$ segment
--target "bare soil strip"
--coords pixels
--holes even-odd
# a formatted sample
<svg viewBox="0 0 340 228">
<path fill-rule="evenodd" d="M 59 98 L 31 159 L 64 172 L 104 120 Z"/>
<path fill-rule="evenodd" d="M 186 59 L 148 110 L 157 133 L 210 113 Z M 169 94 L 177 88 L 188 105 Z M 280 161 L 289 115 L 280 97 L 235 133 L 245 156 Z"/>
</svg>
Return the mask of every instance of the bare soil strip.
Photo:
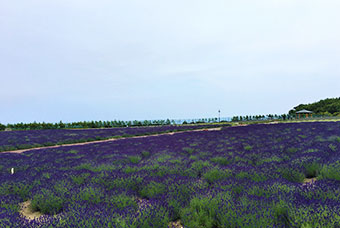
<svg viewBox="0 0 340 228">
<path fill-rule="evenodd" d="M 304 186 L 313 185 L 314 185 L 317 180 L 317 178 L 305 178 L 302 185 Z"/>
<path fill-rule="evenodd" d="M 67 147 L 81 145 L 86 145 L 90 144 L 107 142 L 120 140 L 129 139 L 142 138 L 159 136 L 166 135 L 171 135 L 183 133 L 187 132 L 191 132 L 210 131 L 218 131 L 222 129 L 222 127 L 217 127 L 219 128 L 212 128 L 200 129 L 184 131 L 176 132 L 164 133 L 148 135 L 138 136 L 129 137 L 115 138 L 103 140 L 99 140 L 87 142 L 78 143 L 66 144 L 52 146 L 40 147 L 33 148 L 20 150 L 8 151 L 1 152 L 0 154 L 7 153 L 16 153 L 20 154 L 27 151 L 30 151 L 42 149 L 54 148 Z"/>
<path fill-rule="evenodd" d="M 39 212 L 35 212 L 30 209 L 30 207 L 31 201 L 26 201 L 20 204 L 20 206 L 21 210 L 20 208 L 20 214 L 25 217 L 25 218 L 29 220 L 33 220 L 38 218 L 43 215 Z"/>
</svg>

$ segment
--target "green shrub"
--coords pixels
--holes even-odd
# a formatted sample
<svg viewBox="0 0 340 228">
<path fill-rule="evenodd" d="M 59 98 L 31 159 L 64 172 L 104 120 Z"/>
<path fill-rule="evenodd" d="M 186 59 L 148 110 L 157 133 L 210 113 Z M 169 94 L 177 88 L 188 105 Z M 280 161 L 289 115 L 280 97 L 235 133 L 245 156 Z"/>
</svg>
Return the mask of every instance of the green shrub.
<svg viewBox="0 0 340 228">
<path fill-rule="evenodd" d="M 209 197 L 205 197 L 201 198 L 195 197 L 190 201 L 190 205 L 186 208 L 184 208 L 181 212 L 181 220 L 184 226 L 190 228 L 212 228 L 216 226 L 216 213 L 218 210 L 218 200 L 214 198 Z"/>
<path fill-rule="evenodd" d="M 162 194 L 165 193 L 166 189 L 166 186 L 164 184 L 152 181 L 148 185 L 143 188 L 142 189 L 140 192 L 141 197 L 146 198 L 152 198 L 157 197 Z"/>
<path fill-rule="evenodd" d="M 267 176 L 261 173 L 260 174 L 255 172 L 255 173 L 249 175 L 250 179 L 256 182 L 260 182 L 265 181 L 269 178 Z"/>
<path fill-rule="evenodd" d="M 184 205 L 188 203 L 190 199 L 190 198 L 194 191 L 191 186 L 190 186 L 186 184 L 174 184 L 169 186 L 169 196 L 170 200 L 168 202 L 169 207 L 172 208 L 172 220 L 175 220 L 180 218 L 180 212 L 182 208 L 182 205 Z"/>
<path fill-rule="evenodd" d="M 233 185 L 231 189 L 231 192 L 235 194 L 236 195 L 238 195 L 242 193 L 244 189 L 244 186 L 240 185 Z"/>
<path fill-rule="evenodd" d="M 292 154 L 297 152 L 299 149 L 294 147 L 291 147 L 287 149 L 287 152 Z"/>
<path fill-rule="evenodd" d="M 77 176 L 71 176 L 71 178 L 73 182 L 74 183 L 78 185 L 80 185 L 84 183 L 86 179 L 90 176 L 90 173 L 84 173 L 82 174 L 81 174 Z"/>
<path fill-rule="evenodd" d="M 127 194 L 121 193 L 123 194 L 116 195 L 110 198 L 109 204 L 114 206 L 115 208 L 122 209 L 129 207 L 134 208 L 132 209 L 137 209 L 138 207 L 138 206 L 135 200 L 131 197 L 126 195 Z"/>
<path fill-rule="evenodd" d="M 329 147 L 334 153 L 337 149 L 337 146 L 333 144 L 329 144 L 328 148 Z"/>
<path fill-rule="evenodd" d="M 138 218 L 132 225 L 132 227 L 141 228 L 148 228 L 152 227 L 159 228 L 168 228 L 168 226 L 170 221 L 169 217 L 168 212 L 165 208 L 161 207 L 149 207 L 145 210 L 144 210 Z M 126 226 L 129 227 L 131 226 Z"/>
<path fill-rule="evenodd" d="M 230 164 L 231 161 L 224 157 L 214 157 L 210 159 L 213 163 L 217 163 L 221 165 L 226 165 Z"/>
<path fill-rule="evenodd" d="M 126 167 L 123 171 L 127 174 L 138 172 L 138 168 L 134 167 Z"/>
<path fill-rule="evenodd" d="M 305 170 L 305 175 L 307 178 L 311 178 L 316 177 L 318 176 L 321 170 L 322 166 L 318 163 L 314 161 L 315 162 L 305 164 L 304 166 Z"/>
<path fill-rule="evenodd" d="M 31 185 L 20 183 L 14 183 L 16 184 L 8 183 L 3 183 L 0 187 L 0 195 L 11 195 L 9 194 L 20 196 L 22 200 L 27 200 L 29 197 L 31 190 L 33 187 L 33 185 Z"/>
<path fill-rule="evenodd" d="M 252 150 L 253 147 L 249 145 L 245 146 L 244 149 L 248 151 Z"/>
<path fill-rule="evenodd" d="M 142 158 L 139 156 L 129 156 L 128 159 L 130 162 L 135 164 L 139 163 L 139 162 Z"/>
<path fill-rule="evenodd" d="M 217 169 L 211 169 L 203 175 L 204 179 L 210 184 L 211 184 L 222 179 L 229 177 L 231 175 L 230 171 L 228 171 Z"/>
<path fill-rule="evenodd" d="M 193 171 L 195 176 L 199 176 L 200 178 L 203 169 L 207 167 L 210 167 L 211 165 L 208 161 L 204 161 L 201 160 L 197 161 L 196 161 L 191 164 L 191 168 Z"/>
<path fill-rule="evenodd" d="M 290 225 L 291 223 L 290 218 L 289 211 L 287 203 L 282 200 L 279 201 L 281 202 L 276 203 L 273 207 L 274 216 L 275 216 L 278 225 L 284 224 L 286 228 L 287 227 L 291 227 Z"/>
<path fill-rule="evenodd" d="M 104 194 L 98 189 L 91 187 L 87 187 L 85 188 L 84 188 L 78 193 L 77 197 L 78 199 L 83 201 L 87 201 L 91 203 L 99 203 L 103 201 L 104 201 Z"/>
<path fill-rule="evenodd" d="M 103 180 L 105 181 L 104 186 L 109 189 L 120 188 L 127 190 L 139 191 L 143 178 L 138 176 L 129 176 L 131 177 L 123 178 L 118 178 L 111 180 Z"/>
<path fill-rule="evenodd" d="M 164 154 L 160 155 L 156 160 L 158 160 L 156 161 L 161 163 L 165 162 L 171 158 L 171 156 L 166 154 Z"/>
<path fill-rule="evenodd" d="M 64 200 L 60 197 L 56 196 L 53 192 L 47 189 L 42 189 L 41 191 L 42 193 L 34 195 L 31 201 L 30 207 L 32 211 L 38 211 L 44 214 L 48 214 L 51 215 L 59 213 L 62 209 L 63 208 Z"/>
<path fill-rule="evenodd" d="M 184 152 L 185 152 L 190 155 L 194 152 L 194 149 L 189 147 L 186 147 L 182 148 Z"/>
<path fill-rule="evenodd" d="M 335 180 L 340 181 L 340 161 L 337 162 L 329 165 L 324 165 L 321 170 L 320 173 L 320 177 L 323 179 L 331 179 Z"/>
<path fill-rule="evenodd" d="M 142 156 L 143 158 L 147 158 L 150 157 L 150 152 L 148 151 L 142 151 Z"/>
<path fill-rule="evenodd" d="M 240 172 L 235 175 L 235 178 L 240 179 L 248 178 L 250 176 L 248 172 L 240 171 L 242 172 Z"/>
<path fill-rule="evenodd" d="M 299 171 L 294 169 L 291 169 L 285 168 L 280 171 L 283 178 L 284 178 L 288 180 L 293 182 L 302 183 L 305 178 L 305 175 Z"/>
</svg>

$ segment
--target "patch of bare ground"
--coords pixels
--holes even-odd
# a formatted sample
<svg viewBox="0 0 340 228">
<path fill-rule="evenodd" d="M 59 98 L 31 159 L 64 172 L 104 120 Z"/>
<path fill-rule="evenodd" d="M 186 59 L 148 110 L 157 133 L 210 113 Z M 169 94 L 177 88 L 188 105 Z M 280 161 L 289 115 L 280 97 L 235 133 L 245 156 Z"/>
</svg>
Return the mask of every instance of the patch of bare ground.
<svg viewBox="0 0 340 228">
<path fill-rule="evenodd" d="M 112 141 L 122 140 L 127 139 L 142 138 L 159 136 L 166 135 L 171 135 L 183 133 L 187 132 L 191 132 L 210 131 L 218 131 L 222 129 L 223 128 L 220 127 L 216 128 L 200 129 L 184 131 L 176 132 L 164 133 L 149 135 L 138 136 L 128 137 L 116 138 L 101 140 L 92 141 L 88 142 L 78 143 L 67 144 L 51 146 L 41 147 L 26 149 L 20 150 L 8 151 L 0 152 L 3 153 L 20 153 L 18 154 L 28 151 L 30 151 L 42 149 L 55 148 L 65 147 L 81 145 L 86 145 L 90 144 L 107 142 Z"/>
<path fill-rule="evenodd" d="M 30 209 L 31 201 L 30 200 L 26 201 L 20 204 L 20 214 L 25 217 L 25 218 L 29 220 L 33 220 L 38 218 L 42 216 L 43 214 L 39 212 L 33 211 L 32 211 L 31 207 Z"/>
<path fill-rule="evenodd" d="M 170 222 L 169 224 L 169 228 L 183 228 L 183 226 L 180 221 L 181 220 L 176 220 L 178 221 Z"/>
<path fill-rule="evenodd" d="M 272 121 L 274 122 L 265 123 L 268 124 L 278 124 L 280 122 L 276 121 Z"/>
<path fill-rule="evenodd" d="M 315 183 L 317 179 L 315 178 L 305 178 L 302 185 L 305 186 L 313 186 Z"/>
<path fill-rule="evenodd" d="M 149 200 L 137 197 L 136 200 L 137 200 L 138 210 L 139 212 L 143 210 L 144 210 L 151 205 L 149 202 Z"/>
</svg>

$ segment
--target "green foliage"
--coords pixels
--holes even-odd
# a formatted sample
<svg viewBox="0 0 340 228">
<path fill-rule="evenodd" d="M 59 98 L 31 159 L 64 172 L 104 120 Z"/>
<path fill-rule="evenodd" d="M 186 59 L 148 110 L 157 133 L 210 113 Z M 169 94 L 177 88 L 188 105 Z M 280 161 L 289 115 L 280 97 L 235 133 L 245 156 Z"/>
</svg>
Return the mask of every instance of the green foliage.
<svg viewBox="0 0 340 228">
<path fill-rule="evenodd" d="M 264 174 L 255 172 L 249 175 L 249 177 L 250 179 L 256 182 L 260 182 L 265 181 L 269 178 Z"/>
<path fill-rule="evenodd" d="M 299 171 L 294 169 L 284 168 L 280 170 L 282 177 L 288 180 L 293 182 L 302 183 L 305 178 L 305 175 Z"/>
<path fill-rule="evenodd" d="M 228 170 L 215 169 L 217 168 L 207 171 L 203 176 L 203 177 L 209 184 L 213 184 L 215 182 L 228 177 L 231 176 L 231 172 Z"/>
<path fill-rule="evenodd" d="M 139 162 L 142 158 L 139 156 L 129 156 L 128 159 L 130 162 L 135 164 L 139 163 Z"/>
<path fill-rule="evenodd" d="M 272 196 L 272 194 L 269 190 L 264 187 L 256 185 L 253 185 L 248 191 L 247 190 L 248 194 L 257 196 L 262 197 L 270 197 L 271 194 Z"/>
<path fill-rule="evenodd" d="M 138 191 L 140 188 L 143 178 L 142 177 L 131 175 L 133 176 L 131 176 L 124 178 L 116 178 L 100 177 L 96 179 L 96 183 L 102 185 L 103 185 L 105 190 L 122 189 L 127 190 Z"/>
<path fill-rule="evenodd" d="M 172 156 L 165 154 L 160 155 L 156 160 L 158 160 L 156 161 L 162 163 L 167 161 L 172 158 L 170 157 Z"/>
<path fill-rule="evenodd" d="M 164 184 L 152 181 L 140 191 L 140 196 L 144 198 L 156 198 L 160 195 L 166 192 L 166 186 Z"/>
<path fill-rule="evenodd" d="M 47 179 L 50 179 L 51 176 L 50 173 L 46 173 L 48 172 L 44 173 L 43 174 L 42 176 Z"/>
<path fill-rule="evenodd" d="M 189 147 L 185 147 L 181 149 L 183 150 L 183 151 L 190 155 L 194 152 L 194 149 Z"/>
<path fill-rule="evenodd" d="M 89 170 L 93 170 L 93 168 L 91 164 L 89 163 L 83 163 L 79 165 L 74 167 L 75 170 L 80 170 L 84 169 Z"/>
<path fill-rule="evenodd" d="M 252 150 L 253 147 L 249 145 L 245 146 L 244 149 L 248 151 Z"/>
<path fill-rule="evenodd" d="M 57 196 L 51 191 L 47 189 L 42 189 L 40 193 L 33 196 L 30 206 L 32 211 L 38 211 L 44 214 L 49 214 L 51 215 L 59 213 L 62 210 L 64 202 L 64 199 L 58 196 Z"/>
<path fill-rule="evenodd" d="M 96 188 L 92 187 L 85 187 L 79 192 L 76 198 L 80 200 L 89 202 L 90 203 L 99 203 L 104 201 L 104 195 L 102 191 Z"/>
<path fill-rule="evenodd" d="M 340 161 L 336 161 L 338 162 L 332 164 L 326 165 L 323 166 L 320 172 L 320 178 L 323 179 L 331 179 L 335 180 L 340 181 Z"/>
<path fill-rule="evenodd" d="M 169 188 L 168 192 L 170 200 L 168 202 L 169 206 L 172 210 L 172 220 L 175 220 L 180 218 L 180 212 L 182 208 L 183 203 L 184 205 L 188 203 L 191 197 L 191 196 L 195 190 L 190 186 L 186 184 L 173 184 L 175 185 L 171 185 L 167 188 Z"/>
<path fill-rule="evenodd" d="M 163 228 L 168 228 L 168 225 L 170 221 L 168 213 L 166 209 L 162 207 L 148 207 L 139 217 L 133 224 L 136 228 L 148 228 L 152 227 Z"/>
<path fill-rule="evenodd" d="M 291 154 L 295 153 L 300 149 L 293 147 L 291 147 L 287 149 L 287 152 Z"/>
<path fill-rule="evenodd" d="M 77 154 L 79 152 L 76 150 L 71 150 L 66 153 L 73 154 Z"/>
<path fill-rule="evenodd" d="M 143 158 L 147 158 L 150 157 L 150 152 L 148 151 L 142 151 L 141 153 Z"/>
<path fill-rule="evenodd" d="M 291 110 L 289 112 L 290 115 L 295 115 L 296 111 L 300 111 L 304 109 L 309 110 L 314 112 L 314 114 L 321 115 L 328 113 L 335 116 L 339 113 L 340 107 L 340 98 L 326 98 L 328 99 L 320 100 L 320 101 L 309 104 L 301 104 L 295 107 Z"/>
<path fill-rule="evenodd" d="M 304 165 L 305 171 L 305 175 L 307 178 L 311 178 L 316 177 L 318 176 L 321 170 L 322 166 L 318 163 L 315 160 L 314 162 L 308 163 Z"/>
<path fill-rule="evenodd" d="M 0 131 L 2 131 L 6 129 L 6 126 L 0 123 Z"/>
<path fill-rule="evenodd" d="M 218 210 L 218 200 L 215 198 L 208 197 L 204 197 L 200 198 L 196 197 L 190 201 L 190 205 L 186 208 L 181 211 L 181 220 L 185 226 L 185 227 L 192 228 L 213 228 L 216 224 L 216 213 Z"/>
<path fill-rule="evenodd" d="M 291 222 L 290 219 L 289 208 L 286 202 L 282 200 L 281 200 L 273 206 L 273 209 L 274 215 L 277 220 L 278 225 L 283 224 L 287 227 L 290 227 Z"/>
<path fill-rule="evenodd" d="M 305 206 L 297 208 L 293 208 L 292 212 L 290 214 L 291 221 L 292 219 L 296 225 L 296 227 L 307 228 L 321 227 L 324 228 L 334 228 L 339 227 L 340 223 L 340 216 L 334 208 L 330 208 L 326 205 L 325 205 L 320 204 L 317 208 L 311 207 L 307 207 Z"/>
<path fill-rule="evenodd" d="M 235 175 L 235 178 L 240 179 L 249 178 L 249 176 L 250 176 L 248 172 L 242 171 L 240 172 Z"/>
<path fill-rule="evenodd" d="M 204 168 L 209 167 L 212 165 L 207 161 L 197 160 L 199 161 L 196 161 L 191 164 L 191 168 L 195 176 L 201 176 L 202 172 Z"/>
<path fill-rule="evenodd" d="M 188 158 L 191 160 L 197 160 L 199 158 L 197 156 L 193 155 L 192 155 Z"/>
<path fill-rule="evenodd" d="M 33 185 L 26 184 L 20 183 L 13 184 L 11 183 L 3 183 L 0 187 L 0 195 L 10 195 L 10 194 L 19 196 L 23 199 L 21 200 L 26 200 L 29 198 L 30 192 L 33 187 Z"/>
<path fill-rule="evenodd" d="M 335 152 L 337 150 L 337 146 L 333 144 L 329 144 L 329 146 L 328 146 L 331 150 Z"/>
<path fill-rule="evenodd" d="M 138 168 L 134 167 L 126 167 L 124 170 L 125 173 L 128 174 L 138 172 Z"/>
<path fill-rule="evenodd" d="M 261 159 L 257 161 L 256 165 L 261 165 L 265 163 L 278 162 L 282 161 L 283 159 L 275 155 L 274 156 L 266 158 Z"/>
<path fill-rule="evenodd" d="M 225 157 L 217 156 L 218 157 L 214 157 L 210 159 L 213 163 L 217 163 L 221 165 L 226 165 L 230 164 L 231 161 Z"/>
<path fill-rule="evenodd" d="M 78 185 L 80 185 L 84 183 L 85 181 L 90 175 L 89 173 L 83 173 L 77 176 L 71 176 L 71 178 L 73 182 L 74 183 Z"/>
<path fill-rule="evenodd" d="M 138 206 L 136 202 L 132 197 L 128 196 L 124 193 L 117 195 L 110 197 L 109 203 L 110 207 L 111 205 L 121 210 L 128 207 L 132 208 L 136 210 L 138 207 Z"/>
</svg>

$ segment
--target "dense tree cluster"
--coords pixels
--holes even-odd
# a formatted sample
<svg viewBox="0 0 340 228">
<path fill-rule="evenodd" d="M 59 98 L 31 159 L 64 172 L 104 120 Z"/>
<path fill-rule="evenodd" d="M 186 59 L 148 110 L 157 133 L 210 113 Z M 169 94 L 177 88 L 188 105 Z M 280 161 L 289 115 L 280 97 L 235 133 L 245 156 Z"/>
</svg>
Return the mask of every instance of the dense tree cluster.
<svg viewBox="0 0 340 228">
<path fill-rule="evenodd" d="M 311 111 L 313 111 L 315 115 L 335 116 L 340 116 L 340 97 L 338 98 L 329 98 L 316 102 L 309 104 L 301 104 L 295 107 L 291 110 L 289 112 L 290 116 L 295 114 L 295 112 L 305 109 Z"/>
<path fill-rule="evenodd" d="M 6 128 L 6 126 L 0 123 L 0 131 L 7 129 Z"/>
</svg>

